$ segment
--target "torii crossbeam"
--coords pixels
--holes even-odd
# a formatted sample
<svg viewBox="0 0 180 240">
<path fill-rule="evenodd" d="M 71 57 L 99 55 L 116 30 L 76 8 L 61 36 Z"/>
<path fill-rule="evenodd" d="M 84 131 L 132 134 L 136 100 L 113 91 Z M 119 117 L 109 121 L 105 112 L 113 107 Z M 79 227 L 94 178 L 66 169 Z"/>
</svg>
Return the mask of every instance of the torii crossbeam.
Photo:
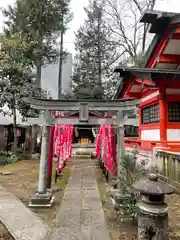
<svg viewBox="0 0 180 240">
<path fill-rule="evenodd" d="M 31 100 L 26 99 L 25 101 L 29 103 L 30 103 L 31 108 L 32 108 L 44 111 L 40 116 L 38 119 L 34 119 L 30 118 L 29 117 L 27 121 L 30 123 L 33 123 L 33 120 L 36 124 L 40 125 L 44 125 L 49 124 L 49 125 L 58 124 L 80 124 L 78 125 L 84 124 L 84 121 L 81 121 L 82 116 L 82 112 L 87 112 L 85 121 L 87 125 L 95 125 L 108 124 L 112 124 L 112 118 L 107 117 L 91 118 L 88 114 L 89 111 L 123 111 L 132 110 L 132 109 L 136 104 L 137 106 L 137 101 L 133 100 L 134 99 L 122 100 L 114 100 L 104 101 L 100 100 L 96 101 L 92 100 L 87 101 L 87 100 L 82 101 L 62 100 L 49 100 L 33 99 L 29 99 Z M 63 111 L 61 112 L 70 111 L 79 111 L 80 119 L 68 117 L 54 118 L 51 115 L 51 111 Z"/>
</svg>

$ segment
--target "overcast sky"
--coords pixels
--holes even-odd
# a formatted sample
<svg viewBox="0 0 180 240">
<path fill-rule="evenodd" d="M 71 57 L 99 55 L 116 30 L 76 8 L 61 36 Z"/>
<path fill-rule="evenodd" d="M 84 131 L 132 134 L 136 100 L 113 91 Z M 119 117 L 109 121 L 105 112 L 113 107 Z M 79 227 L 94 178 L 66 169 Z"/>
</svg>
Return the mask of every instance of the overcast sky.
<svg viewBox="0 0 180 240">
<path fill-rule="evenodd" d="M 75 53 L 73 41 L 74 41 L 74 31 L 76 31 L 83 22 L 85 18 L 85 15 L 83 7 L 88 5 L 88 0 L 72 0 L 71 3 L 71 5 L 72 11 L 74 15 L 73 20 L 70 24 L 69 26 L 69 30 L 67 32 L 64 40 L 65 42 L 65 48 L 70 52 L 74 54 Z M 158 4 L 156 6 L 156 10 L 166 11 L 175 12 L 180 12 L 180 0 L 157 0 Z M 0 7 L 5 7 L 9 4 L 11 4 L 16 0 L 0 0 Z M 0 15 L 0 30 L 2 30 L 3 22 L 3 18 L 1 14 Z"/>
</svg>

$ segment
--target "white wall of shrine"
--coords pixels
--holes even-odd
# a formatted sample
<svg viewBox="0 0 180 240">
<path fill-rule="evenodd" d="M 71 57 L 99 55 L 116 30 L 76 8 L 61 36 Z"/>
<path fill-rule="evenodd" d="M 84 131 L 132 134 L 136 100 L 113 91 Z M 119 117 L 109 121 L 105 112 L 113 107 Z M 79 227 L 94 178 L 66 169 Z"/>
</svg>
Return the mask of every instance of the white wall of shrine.
<svg viewBox="0 0 180 240">
<path fill-rule="evenodd" d="M 144 102 L 149 100 L 153 98 L 154 97 L 158 96 L 159 94 L 159 90 L 157 91 L 152 93 L 141 99 L 141 102 Z"/>
<path fill-rule="evenodd" d="M 145 130 L 141 130 L 141 140 L 158 141 L 160 141 L 160 129 L 143 129 Z M 180 130 L 177 126 L 177 129 L 175 128 L 172 129 L 170 128 L 167 129 L 167 141 L 180 141 Z M 180 93 L 180 89 L 168 88 L 166 90 L 166 94 L 169 95 L 179 95 Z M 159 91 L 157 91 L 141 99 L 141 102 L 146 102 L 144 101 L 150 100 L 154 97 L 159 95 Z"/>
<path fill-rule="evenodd" d="M 172 95 L 180 94 L 180 89 L 176 88 L 178 89 L 168 88 L 166 90 L 166 94 L 172 94 L 170 95 L 174 94 Z"/>
<path fill-rule="evenodd" d="M 141 133 L 141 140 L 157 141 L 160 141 L 160 129 L 145 129 L 147 130 L 142 130 Z"/>
<path fill-rule="evenodd" d="M 180 141 L 180 130 L 179 128 L 175 129 L 177 128 L 169 129 L 171 128 L 167 129 L 167 141 Z M 167 96 L 168 94 L 171 95 L 179 95 L 180 93 L 180 89 L 176 88 L 178 89 L 171 88 L 167 88 L 166 91 Z"/>
<path fill-rule="evenodd" d="M 180 141 L 180 129 L 167 129 L 167 141 Z"/>
<path fill-rule="evenodd" d="M 145 130 L 141 130 L 141 140 L 148 141 L 160 141 L 160 129 L 143 129 Z M 152 93 L 145 97 L 141 99 L 141 102 L 144 102 L 150 100 L 155 97 L 159 95 L 159 91 L 157 89 L 157 91 Z"/>
<path fill-rule="evenodd" d="M 158 141 L 160 141 L 160 129 L 147 129 L 145 130 L 141 130 L 141 140 Z M 167 129 L 167 141 L 180 141 L 180 129 Z"/>
</svg>

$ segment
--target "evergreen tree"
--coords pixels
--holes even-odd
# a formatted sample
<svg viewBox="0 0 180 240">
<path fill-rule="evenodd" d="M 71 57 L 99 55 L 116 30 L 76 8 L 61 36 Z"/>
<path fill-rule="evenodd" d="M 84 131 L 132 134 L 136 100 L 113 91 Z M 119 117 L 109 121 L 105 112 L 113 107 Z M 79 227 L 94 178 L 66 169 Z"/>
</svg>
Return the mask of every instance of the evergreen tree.
<svg viewBox="0 0 180 240">
<path fill-rule="evenodd" d="M 104 1 L 89 0 L 89 6 L 85 10 L 88 19 L 84 23 L 79 29 L 76 34 L 75 46 L 77 54 L 76 53 L 75 60 L 73 80 L 73 88 L 75 95 L 79 98 L 97 98 L 102 99 L 107 91 L 104 90 L 104 86 L 106 86 L 106 82 L 111 80 L 112 67 L 118 59 L 119 57 L 114 46 L 111 42 L 111 30 L 107 27 L 106 22 L 103 15 L 103 7 Z"/>
<path fill-rule="evenodd" d="M 66 21 L 62 21 L 62 15 L 65 14 L 67 6 L 64 2 L 67 2 L 68 5 L 70 0 L 32 0 L 17 0 L 13 6 L 9 6 L 7 10 L 5 8 L 3 11 L 3 15 L 7 18 L 5 30 L 6 35 L 10 35 L 13 33 L 17 33 L 22 37 L 25 42 L 29 43 L 29 47 L 26 53 L 26 58 L 28 58 L 34 68 L 35 66 L 37 70 L 36 75 L 37 82 L 37 86 L 40 87 L 41 83 L 41 66 L 56 60 L 59 55 L 56 41 L 60 33 L 65 27 Z"/>
<path fill-rule="evenodd" d="M 17 109 L 21 113 L 23 117 L 26 117 L 30 109 L 29 105 L 28 105 L 23 102 L 23 98 L 30 96 L 28 95 L 35 96 L 38 94 L 40 96 L 44 96 L 42 91 L 36 88 L 35 82 L 33 80 L 33 76 L 30 69 L 29 62 L 26 58 L 26 52 L 29 46 L 22 40 L 24 39 L 19 38 L 18 33 L 12 35 L 7 37 L 7 35 L 1 36 L 0 61 L 1 68 L 0 75 L 1 79 L 0 84 L 0 103 L 1 111 L 3 106 L 7 105 L 13 117 L 14 137 L 14 151 L 16 151 L 17 147 L 16 123 L 16 119 Z M 33 111 L 32 114 L 37 113 Z"/>
<path fill-rule="evenodd" d="M 3 14 L 6 20 L 5 24 L 5 28 L 1 38 L 0 60 L 1 66 L 1 73 L 0 94 L 1 102 L 0 106 L 2 107 L 7 104 L 12 114 L 14 122 L 14 149 L 15 151 L 17 146 L 16 127 L 16 110 L 19 110 L 23 117 L 26 117 L 31 111 L 31 116 L 39 113 L 36 111 L 32 111 L 29 106 L 23 102 L 23 97 L 31 96 L 35 97 L 37 96 L 41 98 L 48 97 L 46 93 L 40 89 L 41 71 L 41 66 L 52 61 L 56 60 L 59 55 L 56 46 L 56 40 L 60 32 L 64 25 L 61 20 L 61 16 L 63 9 L 62 4 L 62 0 L 54 0 L 50 1 L 44 0 L 34 0 L 30 1 L 26 0 L 16 0 L 15 4 L 7 8 L 9 9 L 3 9 Z M 36 82 L 33 79 L 32 73 L 31 69 L 37 67 Z"/>
</svg>

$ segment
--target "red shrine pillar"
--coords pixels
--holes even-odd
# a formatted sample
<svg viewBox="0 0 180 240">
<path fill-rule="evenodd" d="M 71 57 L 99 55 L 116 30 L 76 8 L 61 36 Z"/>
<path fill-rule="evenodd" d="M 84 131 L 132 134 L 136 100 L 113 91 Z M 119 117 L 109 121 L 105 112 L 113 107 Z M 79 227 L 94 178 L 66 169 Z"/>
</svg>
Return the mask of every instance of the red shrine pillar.
<svg viewBox="0 0 180 240">
<path fill-rule="evenodd" d="M 48 169 L 47 184 L 47 189 L 50 189 L 51 187 L 52 177 L 53 161 L 53 154 L 54 138 L 55 126 L 51 126 L 49 130 L 49 141 L 48 145 L 49 143 L 48 148 Z"/>
<path fill-rule="evenodd" d="M 162 141 L 161 145 L 166 145 L 167 137 L 167 113 L 168 115 L 167 111 L 166 94 L 166 88 L 164 86 L 160 86 L 159 91 L 159 99 L 160 115 L 160 141 Z"/>
<path fill-rule="evenodd" d="M 141 139 L 141 128 L 140 127 L 142 123 L 142 111 L 140 107 L 138 110 L 138 127 L 139 125 L 138 132 L 138 139 Z"/>
</svg>

